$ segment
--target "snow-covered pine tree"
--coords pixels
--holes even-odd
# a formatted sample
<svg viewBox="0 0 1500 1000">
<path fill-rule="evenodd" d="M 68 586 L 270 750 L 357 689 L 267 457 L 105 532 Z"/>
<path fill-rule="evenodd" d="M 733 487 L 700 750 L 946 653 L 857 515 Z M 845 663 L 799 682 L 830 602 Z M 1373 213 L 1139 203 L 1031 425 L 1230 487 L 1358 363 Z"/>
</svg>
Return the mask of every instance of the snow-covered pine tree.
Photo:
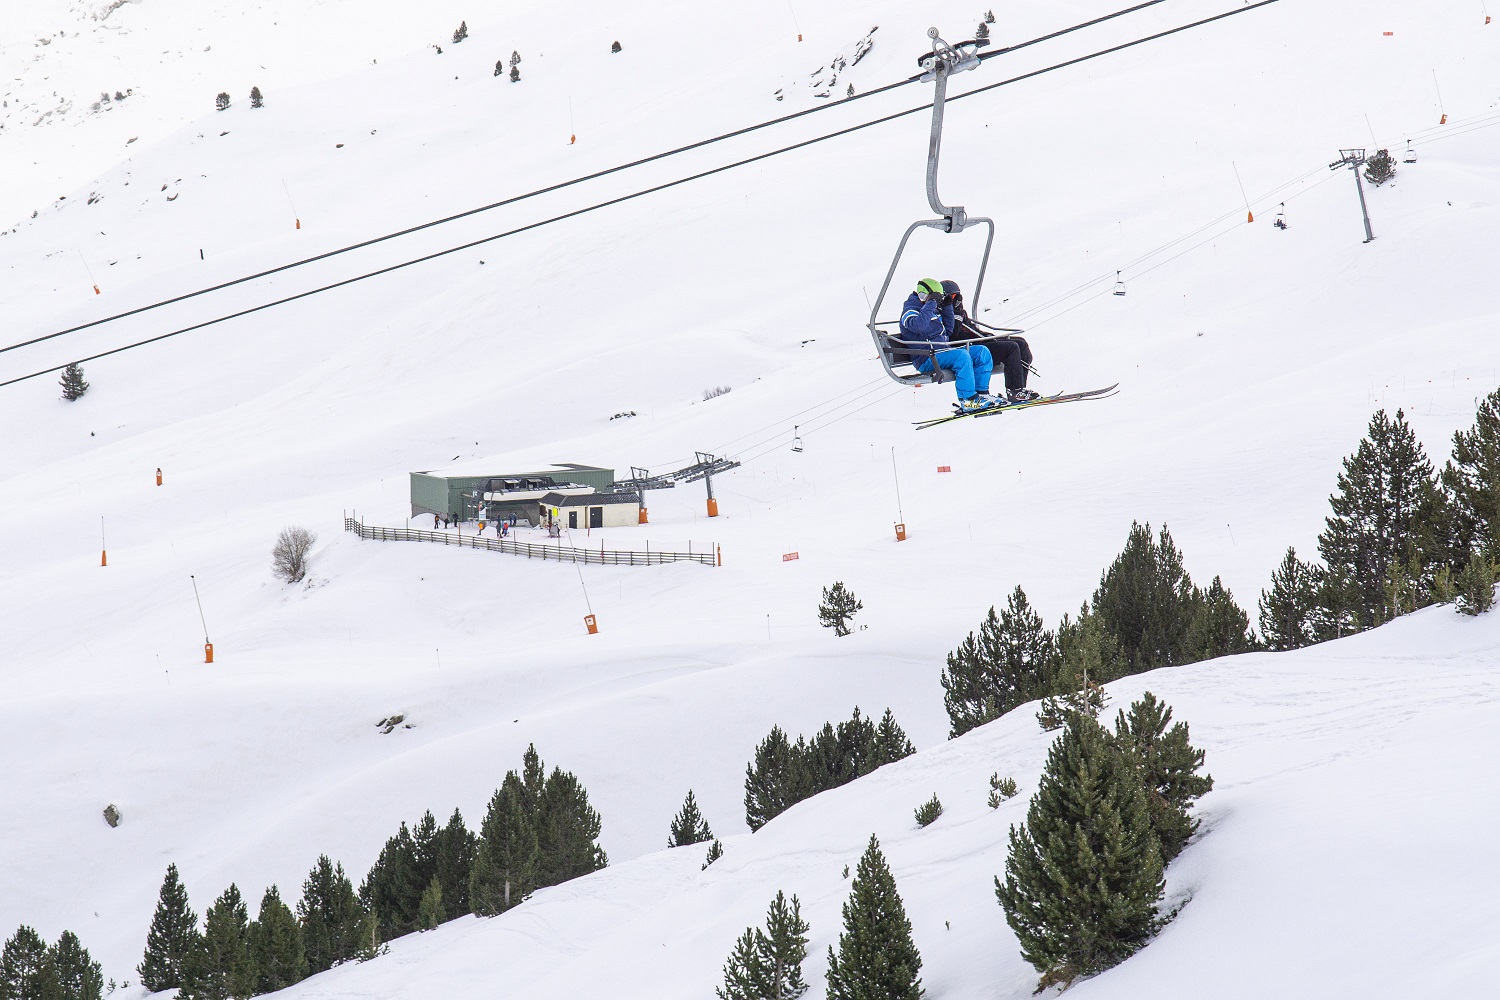
<svg viewBox="0 0 1500 1000">
<path fill-rule="evenodd" d="M 216 109 L 221 111 L 226 109 L 230 106 L 231 100 L 230 95 L 226 92 L 222 92 L 217 95 L 215 102 Z"/>
<path fill-rule="evenodd" d="M 1496 389 L 1480 402 L 1473 426 L 1466 431 L 1456 431 L 1453 438 L 1452 457 L 1442 471 L 1441 479 L 1452 513 L 1452 547 L 1457 554 L 1478 550 L 1493 560 L 1500 560 L 1500 389 Z"/>
<path fill-rule="evenodd" d="M 509 79 L 511 83 L 520 82 L 521 76 L 518 66 L 512 65 L 509 71 Z"/>
<path fill-rule="evenodd" d="M 1179 854 L 1198 827 L 1200 821 L 1190 816 L 1193 803 L 1213 788 L 1213 777 L 1199 773 L 1205 759 L 1205 752 L 1192 747 L 1187 724 L 1180 721 L 1168 729 L 1173 710 L 1148 691 L 1130 706 L 1129 714 L 1118 712 L 1115 726 L 1115 740 L 1139 769 L 1141 781 L 1146 791 L 1150 822 L 1160 844 L 1163 868 Z"/>
<path fill-rule="evenodd" d="M 457 44 L 468 37 L 468 31 L 466 21 L 462 21 L 459 27 L 453 32 L 452 39 L 452 44 Z"/>
<path fill-rule="evenodd" d="M 103 988 L 103 980 L 100 963 L 93 960 L 74 933 L 65 929 L 60 936 L 58 942 L 47 950 L 47 961 L 52 969 L 51 977 L 57 986 L 56 1000 L 100 1000 Z"/>
<path fill-rule="evenodd" d="M 90 384 L 84 380 L 82 368 L 78 363 L 71 363 L 64 368 L 60 381 L 63 398 L 69 401 L 75 401 L 83 396 L 90 388 Z"/>
<path fill-rule="evenodd" d="M 308 975 L 316 974 L 355 957 L 364 945 L 366 915 L 341 864 L 336 865 L 325 855 L 321 854 L 304 883 L 297 911 L 302 928 Z"/>
<path fill-rule="evenodd" d="M 256 919 L 249 926 L 247 935 L 251 962 L 255 970 L 256 994 L 275 992 L 297 983 L 305 977 L 307 964 L 301 927 L 291 910 L 282 899 L 277 886 L 273 885 L 264 892 Z"/>
<path fill-rule="evenodd" d="M 977 26 L 975 30 L 974 38 L 979 41 L 988 40 L 990 36 L 990 30 L 987 23 L 981 21 Z"/>
<path fill-rule="evenodd" d="M 256 972 L 250 956 L 248 936 L 248 912 L 237 886 L 232 883 L 204 914 L 204 930 L 199 944 L 185 963 L 184 982 L 179 995 L 182 1000 L 227 1000 L 252 996 L 255 991 Z"/>
<path fill-rule="evenodd" d="M 1268 648 L 1274 651 L 1284 651 L 1303 647 L 1318 642 L 1318 594 L 1322 568 L 1298 559 L 1294 547 L 1289 547 L 1281 565 L 1272 573 L 1270 590 L 1262 591 L 1259 603 L 1259 622 L 1262 638 Z"/>
<path fill-rule="evenodd" d="M 448 822 L 438 833 L 435 852 L 436 856 L 435 874 L 441 885 L 446 920 L 451 920 L 471 912 L 468 891 L 476 844 L 476 836 L 467 829 L 461 813 L 456 807 Z"/>
<path fill-rule="evenodd" d="M 417 925 L 417 913 L 425 883 L 420 881 L 416 861 L 416 844 L 406 823 L 402 822 L 396 835 L 389 838 L 360 886 L 359 897 L 364 909 L 376 915 L 380 938 L 384 942 L 414 931 Z"/>
<path fill-rule="evenodd" d="M 538 851 L 537 886 L 542 887 L 556 885 L 606 867 L 607 855 L 597 842 L 602 826 L 600 815 L 590 806 L 586 790 L 574 774 L 554 767 L 537 801 L 536 822 Z"/>
<path fill-rule="evenodd" d="M 1333 511 L 1319 540 L 1320 553 L 1330 573 L 1340 572 L 1352 588 L 1353 609 L 1359 628 L 1370 628 L 1390 620 L 1396 613 L 1392 600 L 1399 592 L 1387 593 L 1393 566 L 1415 566 L 1416 607 L 1429 603 L 1435 569 L 1447 560 L 1447 510 L 1444 496 L 1438 488 L 1432 464 L 1400 409 L 1392 420 L 1378 410 L 1354 454 L 1344 460 L 1337 492 L 1329 498 Z"/>
<path fill-rule="evenodd" d="M 1395 162 L 1388 149 L 1379 149 L 1375 155 L 1367 159 L 1365 166 L 1365 178 L 1377 186 L 1382 184 L 1396 173 Z"/>
<path fill-rule="evenodd" d="M 706 870 L 707 867 L 723 856 L 723 849 L 722 844 L 716 837 L 711 843 L 703 863 L 700 870 Z"/>
<path fill-rule="evenodd" d="M 149 929 L 143 960 L 137 968 L 141 984 L 153 993 L 181 987 L 184 961 L 196 946 L 198 935 L 197 916 L 189 905 L 187 894 L 175 864 L 169 864 L 159 894 L 157 906 Z"/>
<path fill-rule="evenodd" d="M 984 16 L 984 23 L 991 24 L 995 23 L 995 16 L 992 10 L 987 10 Z"/>
<path fill-rule="evenodd" d="M 768 977 L 769 989 L 762 995 L 770 1000 L 798 1000 L 809 988 L 802 975 L 802 966 L 807 954 L 809 925 L 800 915 L 800 902 L 795 894 L 789 901 L 779 889 L 777 895 L 768 908 L 765 933 L 759 939 L 761 965 Z"/>
<path fill-rule="evenodd" d="M 693 791 L 689 789 L 682 807 L 671 823 L 668 847 L 673 848 L 706 842 L 714 839 L 711 829 L 702 815 L 696 802 Z"/>
<path fill-rule="evenodd" d="M 517 50 L 514 50 L 509 60 L 510 67 L 515 68 L 521 63 L 522 58 Z"/>
<path fill-rule="evenodd" d="M 846 636 L 852 633 L 849 624 L 855 614 L 862 609 L 863 605 L 844 585 L 841 581 L 836 581 L 832 587 L 823 588 L 822 601 L 818 609 L 819 619 L 823 627 L 834 628 L 836 636 Z"/>
<path fill-rule="evenodd" d="M 434 875 L 421 896 L 418 911 L 418 928 L 423 931 L 433 929 L 443 923 L 446 916 L 440 880 Z"/>
<path fill-rule="evenodd" d="M 1457 590 L 1455 603 L 1457 612 L 1474 616 L 1490 610 L 1494 602 L 1494 588 L 1497 578 L 1497 566 L 1489 557 L 1475 550 L 1458 574 L 1456 582 Z"/>
<path fill-rule="evenodd" d="M 1163 526 L 1157 539 L 1153 539 L 1150 525 L 1134 522 L 1124 549 L 1102 576 L 1092 600 L 1092 609 L 1106 633 L 1117 642 L 1123 661 L 1123 674 L 1133 674 L 1163 666 L 1180 665 L 1193 660 L 1184 643 L 1197 611 L 1197 594 L 1167 527 Z M 1096 676 L 1090 673 L 1090 680 L 1104 682 L 1120 675 Z"/>
<path fill-rule="evenodd" d="M 828 953 L 827 1000 L 919 1000 L 923 995 L 920 979 L 921 958 L 912 938 L 911 929 L 897 886 L 874 834 L 857 867 L 849 898 L 842 907 L 844 925 L 836 954 L 831 945 Z"/>
<path fill-rule="evenodd" d="M 1124 756 L 1097 721 L 1084 713 L 1072 713 L 1052 747 L 1024 825 L 1011 828 L 1005 881 L 995 878 L 996 895 L 1020 944 L 1022 956 L 1041 974 L 1040 989 L 1102 971 L 1119 963 L 1143 946 L 1160 925 L 1157 906 L 1165 891 L 1160 848 L 1151 826 L 1147 797 L 1135 765 Z"/>
<path fill-rule="evenodd" d="M 258 86 L 252 86 L 249 96 L 251 109 L 263 108 L 263 95 Z"/>
<path fill-rule="evenodd" d="M 52 1000 L 58 990 L 56 970 L 48 958 L 48 948 L 41 936 L 29 926 L 22 925 L 0 950 L 0 997 L 33 1000 Z"/>
<path fill-rule="evenodd" d="M 744 800 L 747 824 L 753 832 L 798 801 L 792 796 L 791 778 L 794 761 L 791 744 L 779 726 L 774 726 L 771 732 L 757 747 L 752 762 L 747 764 Z"/>
<path fill-rule="evenodd" d="M 1231 593 L 1216 575 L 1208 589 L 1196 589 L 1197 609 L 1185 642 L 1185 653 L 1194 661 L 1247 652 L 1256 648 L 1255 636 L 1250 629 L 1248 614 L 1236 604 Z"/>
<path fill-rule="evenodd" d="M 495 915 L 522 902 L 537 886 L 538 849 L 533 800 L 523 779 L 511 770 L 492 797 L 478 836 L 469 885 L 470 904 L 474 913 L 483 916 Z M 533 747 L 528 750 L 527 767 L 541 767 Z"/>
</svg>

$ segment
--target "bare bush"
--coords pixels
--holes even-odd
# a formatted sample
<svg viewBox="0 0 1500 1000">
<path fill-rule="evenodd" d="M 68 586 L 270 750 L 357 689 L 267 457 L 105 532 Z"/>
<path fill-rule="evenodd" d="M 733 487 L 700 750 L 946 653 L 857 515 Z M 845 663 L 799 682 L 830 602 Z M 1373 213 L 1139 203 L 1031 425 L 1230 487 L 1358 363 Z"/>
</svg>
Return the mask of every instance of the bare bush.
<svg viewBox="0 0 1500 1000">
<path fill-rule="evenodd" d="M 732 390 L 730 386 L 718 386 L 703 390 L 702 396 L 705 401 L 728 393 Z"/>
<path fill-rule="evenodd" d="M 273 548 L 273 561 L 272 566 L 274 574 L 289 583 L 299 582 L 305 577 L 307 569 L 307 555 L 317 537 L 305 528 L 294 526 L 290 526 L 282 529 Z"/>
</svg>

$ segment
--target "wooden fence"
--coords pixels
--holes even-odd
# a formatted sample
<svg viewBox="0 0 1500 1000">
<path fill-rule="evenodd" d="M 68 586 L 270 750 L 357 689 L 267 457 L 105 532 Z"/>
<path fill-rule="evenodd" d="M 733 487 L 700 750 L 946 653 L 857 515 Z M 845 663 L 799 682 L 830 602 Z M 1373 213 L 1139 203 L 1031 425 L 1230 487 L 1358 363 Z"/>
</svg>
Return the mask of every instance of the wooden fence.
<svg viewBox="0 0 1500 1000">
<path fill-rule="evenodd" d="M 431 542 L 501 552 L 546 560 L 590 564 L 617 565 L 655 565 L 687 561 L 709 566 L 718 566 L 717 545 L 709 552 L 681 552 L 596 550 L 557 545 L 529 543 L 513 540 L 408 528 L 389 528 L 365 525 L 354 518 L 345 516 L 344 528 L 363 539 L 384 541 L 395 540 Z"/>
</svg>

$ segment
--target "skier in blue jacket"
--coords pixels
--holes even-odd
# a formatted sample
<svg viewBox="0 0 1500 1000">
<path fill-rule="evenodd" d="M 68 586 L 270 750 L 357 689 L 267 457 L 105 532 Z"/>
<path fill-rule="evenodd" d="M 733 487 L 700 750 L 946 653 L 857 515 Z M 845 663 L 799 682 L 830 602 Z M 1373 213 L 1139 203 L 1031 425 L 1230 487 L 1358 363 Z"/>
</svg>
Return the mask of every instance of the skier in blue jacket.
<svg viewBox="0 0 1500 1000">
<path fill-rule="evenodd" d="M 926 278 L 918 282 L 917 288 L 905 301 L 900 321 L 900 338 L 908 349 L 915 345 L 920 348 L 947 344 L 954 328 L 954 310 L 939 280 Z M 959 408 L 963 410 L 982 410 L 1002 403 L 988 393 L 994 363 L 989 349 L 980 343 L 937 350 L 935 358 L 938 367 L 953 372 Z M 933 372 L 933 356 L 923 354 L 916 357 L 914 365 L 919 372 Z"/>
</svg>

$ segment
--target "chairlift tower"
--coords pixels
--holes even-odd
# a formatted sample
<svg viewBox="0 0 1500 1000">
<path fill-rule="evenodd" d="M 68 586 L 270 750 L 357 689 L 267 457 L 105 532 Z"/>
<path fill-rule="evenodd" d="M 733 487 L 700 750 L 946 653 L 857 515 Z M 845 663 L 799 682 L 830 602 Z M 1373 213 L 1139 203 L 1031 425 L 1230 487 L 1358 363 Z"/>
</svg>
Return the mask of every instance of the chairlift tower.
<svg viewBox="0 0 1500 1000">
<path fill-rule="evenodd" d="M 1347 165 L 1354 173 L 1366 235 L 1365 243 L 1371 242 L 1374 238 L 1370 222 L 1360 174 L 1360 167 L 1366 163 L 1366 150 L 1362 148 L 1358 149 L 1340 149 L 1340 159 L 1329 164 L 1329 170 L 1336 170 Z"/>
<path fill-rule="evenodd" d="M 707 491 L 707 514 L 711 517 L 718 516 L 717 501 L 713 493 L 711 478 L 713 474 L 722 473 L 739 466 L 741 462 L 725 458 L 719 458 L 710 453 L 695 452 L 695 464 L 670 474 L 672 478 L 680 482 L 688 482 L 704 479 Z"/>
</svg>

